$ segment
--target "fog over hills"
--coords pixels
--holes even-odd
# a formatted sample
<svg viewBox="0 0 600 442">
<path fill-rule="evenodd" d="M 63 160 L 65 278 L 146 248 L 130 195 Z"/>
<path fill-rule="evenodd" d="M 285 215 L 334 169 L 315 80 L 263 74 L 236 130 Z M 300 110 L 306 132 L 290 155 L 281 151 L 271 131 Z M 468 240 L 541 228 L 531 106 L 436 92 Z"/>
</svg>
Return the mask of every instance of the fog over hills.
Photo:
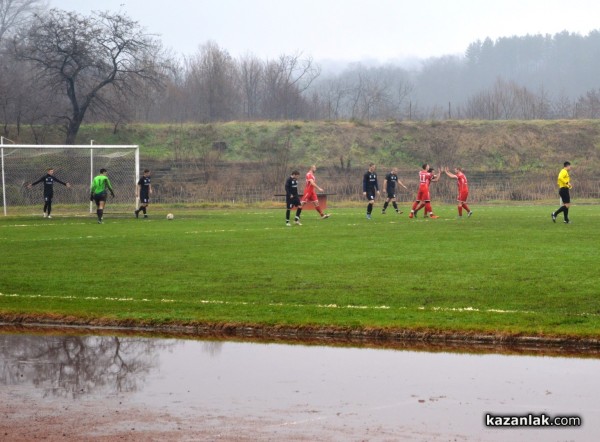
<svg viewBox="0 0 600 442">
<path fill-rule="evenodd" d="M 243 120 L 354 120 L 358 121 L 479 119 L 484 120 L 584 119 L 600 117 L 600 30 L 510 34 L 513 22 L 520 22 L 520 29 L 556 29 L 557 17 L 574 29 L 589 29 L 589 20 L 581 20 L 600 10 L 599 4 L 587 2 L 573 18 L 570 10 L 550 1 L 543 13 L 529 6 L 507 0 L 514 8 L 501 28 L 494 26 L 507 9 L 488 4 L 471 12 L 465 4 L 482 6 L 480 2 L 429 2 L 425 5 L 398 7 L 399 1 L 377 0 L 372 7 L 352 10 L 355 0 L 323 2 L 323 9 L 299 8 L 315 1 L 304 0 L 294 8 L 283 2 L 224 0 L 220 2 L 185 2 L 184 14 L 178 8 L 173 14 L 180 20 L 177 24 L 151 10 L 152 1 L 106 2 L 107 11 L 89 11 L 90 3 L 71 0 L 54 0 L 52 4 L 70 9 L 46 9 L 42 0 L 18 0 L 0 3 L 36 5 L 36 10 L 28 10 L 19 26 L 0 20 L 0 40 L 17 42 L 0 53 L 5 68 L 0 79 L 0 94 L 4 124 L 67 124 L 74 133 L 82 122 L 199 122 L 204 123 Z M 105 41 L 121 41 L 124 34 L 133 37 L 131 51 L 148 50 L 144 55 L 131 53 L 128 60 L 137 63 L 135 74 L 123 72 L 102 78 L 109 66 L 124 66 L 106 57 Z M 77 75 L 67 79 L 51 61 L 57 57 L 73 64 Z M 484 35 L 482 39 L 464 40 L 464 47 L 456 49 L 456 37 L 467 27 L 470 35 Z M 47 39 L 62 38 L 62 32 L 45 33 L 48 28 L 71 31 L 66 47 L 61 41 L 46 45 Z M 126 23 L 117 36 L 107 22 Z M 235 14 L 221 5 L 238 6 Z M 180 49 L 163 50 L 174 42 Z M 477 16 L 478 20 L 468 21 L 466 15 Z M 195 26 L 187 27 L 191 15 Z M 55 47 L 67 52 L 56 55 Z M 462 19 L 455 19 L 460 10 Z"/>
</svg>

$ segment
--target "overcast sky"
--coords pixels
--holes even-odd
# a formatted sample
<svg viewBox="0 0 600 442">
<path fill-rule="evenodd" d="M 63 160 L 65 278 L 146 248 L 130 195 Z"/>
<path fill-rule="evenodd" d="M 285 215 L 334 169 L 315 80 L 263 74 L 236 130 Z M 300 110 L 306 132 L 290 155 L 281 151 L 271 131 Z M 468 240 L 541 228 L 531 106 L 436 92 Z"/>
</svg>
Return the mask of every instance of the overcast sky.
<svg viewBox="0 0 600 442">
<path fill-rule="evenodd" d="M 367 59 L 382 62 L 415 57 L 424 58 L 453 54 L 463 54 L 470 43 L 490 37 L 494 39 L 505 36 L 556 33 L 565 30 L 585 35 L 591 30 L 600 28 L 600 1 L 596 0 L 287 0 L 101 0 L 48 0 L 51 7 L 88 14 L 92 10 L 122 11 L 140 23 L 149 33 L 158 34 L 164 45 L 183 55 L 193 55 L 203 43 L 212 40 L 235 57 L 251 53 L 263 59 L 271 59 L 283 54 L 301 53 L 319 60 L 358 61 Z"/>
</svg>

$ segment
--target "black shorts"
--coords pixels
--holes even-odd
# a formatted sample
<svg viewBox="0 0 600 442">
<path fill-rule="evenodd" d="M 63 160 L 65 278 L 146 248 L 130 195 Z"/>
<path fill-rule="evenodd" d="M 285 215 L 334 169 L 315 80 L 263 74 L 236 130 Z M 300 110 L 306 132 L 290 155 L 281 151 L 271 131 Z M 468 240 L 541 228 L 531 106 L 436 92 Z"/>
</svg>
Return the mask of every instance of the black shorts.
<svg viewBox="0 0 600 442">
<path fill-rule="evenodd" d="M 144 204 L 148 204 L 149 202 L 149 197 L 147 196 L 141 196 L 140 199 L 140 203 Z"/>
<path fill-rule="evenodd" d="M 570 203 L 570 195 L 569 188 L 565 187 L 561 187 L 559 190 L 559 195 L 563 204 L 566 204 Z"/>
<path fill-rule="evenodd" d="M 47 202 L 51 202 L 53 198 L 53 194 L 45 194 L 44 197 L 44 201 Z"/>
<path fill-rule="evenodd" d="M 299 207 L 301 204 L 299 196 L 294 196 L 292 197 L 286 197 L 286 206 L 289 210 L 290 209 L 294 207 Z"/>
<path fill-rule="evenodd" d="M 100 202 L 105 202 L 107 198 L 107 194 L 106 193 L 102 193 L 100 194 L 95 194 L 94 196 L 94 200 L 97 206 Z"/>
<path fill-rule="evenodd" d="M 374 201 L 376 193 L 376 190 L 374 189 L 370 190 L 367 190 L 366 192 L 366 196 L 367 200 L 372 201 Z"/>
<path fill-rule="evenodd" d="M 393 191 L 392 193 L 388 192 L 387 195 L 387 199 L 395 199 L 396 197 L 396 195 Z"/>
</svg>

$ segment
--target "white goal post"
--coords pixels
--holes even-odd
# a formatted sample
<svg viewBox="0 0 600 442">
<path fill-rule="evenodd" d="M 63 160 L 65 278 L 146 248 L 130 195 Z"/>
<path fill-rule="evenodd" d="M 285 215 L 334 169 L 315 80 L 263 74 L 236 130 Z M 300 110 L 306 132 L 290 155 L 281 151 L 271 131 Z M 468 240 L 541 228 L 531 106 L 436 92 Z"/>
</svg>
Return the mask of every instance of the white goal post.
<svg viewBox="0 0 600 442">
<path fill-rule="evenodd" d="M 26 187 L 44 176 L 49 168 L 54 168 L 54 177 L 71 184 L 70 188 L 54 182 L 54 206 L 68 206 L 70 212 L 91 212 L 95 209 L 90 201 L 90 187 L 93 177 L 99 174 L 101 167 L 106 169 L 115 193 L 115 199 L 109 198 L 106 208 L 107 212 L 133 211 L 136 207 L 136 186 L 140 176 L 139 163 L 139 145 L 96 145 L 93 141 L 88 145 L 39 145 L 7 144 L 8 139 L 0 136 L 0 162 L 3 212 L 6 217 L 9 208 L 19 209 L 19 213 L 41 213 L 44 202 L 43 195 L 43 182 L 31 188 Z"/>
</svg>

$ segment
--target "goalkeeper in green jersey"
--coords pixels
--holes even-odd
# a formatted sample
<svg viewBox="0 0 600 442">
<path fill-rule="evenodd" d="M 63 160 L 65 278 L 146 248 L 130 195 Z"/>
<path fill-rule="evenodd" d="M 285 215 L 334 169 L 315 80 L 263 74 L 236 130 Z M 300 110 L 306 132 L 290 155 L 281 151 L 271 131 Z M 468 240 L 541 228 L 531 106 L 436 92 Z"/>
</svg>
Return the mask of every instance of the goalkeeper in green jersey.
<svg viewBox="0 0 600 442">
<path fill-rule="evenodd" d="M 115 196 L 109 179 L 107 176 L 107 170 L 103 168 L 100 170 L 100 174 L 95 177 L 94 178 L 91 185 L 91 191 L 90 200 L 95 201 L 97 208 L 97 212 L 98 222 L 100 225 L 103 221 L 103 213 L 107 196 L 107 192 L 111 192 L 110 193 L 114 199 L 114 195 Z"/>
</svg>

